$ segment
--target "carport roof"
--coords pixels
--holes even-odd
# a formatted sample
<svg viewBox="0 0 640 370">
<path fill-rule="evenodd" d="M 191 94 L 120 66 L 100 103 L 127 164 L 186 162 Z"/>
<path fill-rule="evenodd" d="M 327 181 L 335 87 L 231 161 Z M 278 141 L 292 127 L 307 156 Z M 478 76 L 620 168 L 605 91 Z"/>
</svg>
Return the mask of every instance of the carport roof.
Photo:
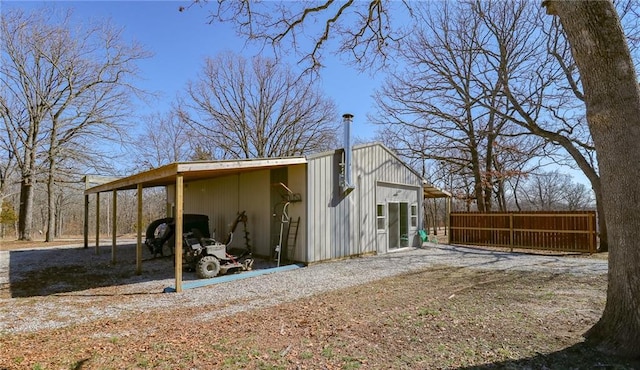
<svg viewBox="0 0 640 370">
<path fill-rule="evenodd" d="M 430 184 L 425 180 L 423 182 L 423 186 L 424 198 L 443 198 L 452 197 L 451 193 L 434 186 Z"/>
<path fill-rule="evenodd" d="M 136 189 L 140 183 L 143 187 L 149 187 L 164 186 L 175 184 L 177 175 L 182 174 L 185 181 L 191 181 L 205 179 L 251 171 L 307 163 L 306 157 L 288 157 L 286 158 L 252 159 L 238 160 L 209 161 L 177 162 L 122 178 L 89 188 L 85 190 L 85 194 L 89 194 L 119 190 Z"/>
</svg>

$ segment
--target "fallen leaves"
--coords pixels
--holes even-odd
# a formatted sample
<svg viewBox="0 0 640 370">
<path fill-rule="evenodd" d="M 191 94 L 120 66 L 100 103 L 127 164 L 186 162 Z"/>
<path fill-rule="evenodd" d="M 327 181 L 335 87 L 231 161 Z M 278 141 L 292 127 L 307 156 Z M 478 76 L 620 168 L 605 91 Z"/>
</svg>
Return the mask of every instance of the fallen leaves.
<svg viewBox="0 0 640 370">
<path fill-rule="evenodd" d="M 144 311 L 124 311 L 117 317 L 81 323 L 65 328 L 42 330 L 28 334 L 0 334 L 0 368 L 14 369 L 31 368 L 72 368 L 79 364 L 85 369 L 112 368 L 152 368 L 163 369 L 220 368 L 235 369 L 256 368 L 312 369 L 375 368 L 452 368 L 490 364 L 514 368 L 556 368 L 565 365 L 588 368 L 595 356 L 572 348 L 583 345 L 580 335 L 598 316 L 603 304 L 606 277 L 598 279 L 569 276 L 549 281 L 545 274 L 492 272 L 441 268 L 383 280 L 362 286 L 322 294 L 272 307 L 259 309 L 224 317 L 210 317 L 205 306 L 185 307 L 175 311 L 160 306 Z M 118 295 L 85 303 L 88 309 L 97 310 L 130 298 Z M 543 292 L 554 291 L 557 307 L 551 312 Z M 36 306 L 43 297 L 36 297 L 31 304 Z M 628 363 L 610 360 L 622 368 Z M 584 294 L 572 294 L 579 287 Z M 464 284 L 483 280 L 484 284 Z"/>
</svg>

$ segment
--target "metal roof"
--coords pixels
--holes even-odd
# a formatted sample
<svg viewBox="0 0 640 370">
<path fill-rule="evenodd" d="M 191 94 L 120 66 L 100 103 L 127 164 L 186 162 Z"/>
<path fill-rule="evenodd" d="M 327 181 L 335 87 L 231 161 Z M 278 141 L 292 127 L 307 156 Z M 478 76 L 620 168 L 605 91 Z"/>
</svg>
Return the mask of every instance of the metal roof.
<svg viewBox="0 0 640 370">
<path fill-rule="evenodd" d="M 286 158 L 254 159 L 236 160 L 210 161 L 177 162 L 122 178 L 96 186 L 90 188 L 85 190 L 85 194 L 97 193 L 118 190 L 136 189 L 139 183 L 144 187 L 149 187 L 164 186 L 175 184 L 177 175 L 181 174 L 185 182 L 212 178 L 262 169 L 267 169 L 285 166 L 308 163 L 305 157 L 288 157 Z"/>
<path fill-rule="evenodd" d="M 284 157 L 282 158 L 269 158 L 234 160 L 177 162 L 122 178 L 91 187 L 85 190 L 85 194 L 89 194 L 119 190 L 136 189 L 139 183 L 143 188 L 150 187 L 165 186 L 175 184 L 177 175 L 181 173 L 185 182 L 212 178 L 245 172 L 308 163 L 307 157 Z M 450 193 L 432 185 L 423 179 L 424 198 L 442 198 L 451 197 Z M 354 150 L 364 147 L 375 145 L 380 145 L 395 157 L 401 163 L 405 164 L 396 154 L 381 143 L 371 143 L 367 144 L 354 146 Z M 334 150 L 308 156 L 310 159 L 335 153 Z M 421 177 L 414 169 L 407 167 L 412 171 Z"/>
<path fill-rule="evenodd" d="M 441 198 L 452 197 L 451 193 L 434 186 L 430 184 L 425 180 L 423 182 L 423 187 L 424 197 L 427 198 Z"/>
</svg>

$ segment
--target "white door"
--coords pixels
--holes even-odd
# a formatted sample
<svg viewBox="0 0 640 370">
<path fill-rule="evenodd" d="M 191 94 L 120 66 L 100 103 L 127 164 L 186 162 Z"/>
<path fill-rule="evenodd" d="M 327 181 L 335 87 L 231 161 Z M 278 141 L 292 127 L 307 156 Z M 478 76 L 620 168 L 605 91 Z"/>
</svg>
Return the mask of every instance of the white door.
<svg viewBox="0 0 640 370">
<path fill-rule="evenodd" d="M 388 209 L 388 227 L 387 231 L 388 239 L 388 249 L 396 249 L 400 247 L 400 220 L 399 203 L 388 203 L 387 207 Z"/>
<path fill-rule="evenodd" d="M 406 202 L 391 202 L 387 203 L 388 225 L 387 233 L 388 237 L 388 249 L 394 249 L 401 248 L 409 246 L 409 204 Z"/>
</svg>

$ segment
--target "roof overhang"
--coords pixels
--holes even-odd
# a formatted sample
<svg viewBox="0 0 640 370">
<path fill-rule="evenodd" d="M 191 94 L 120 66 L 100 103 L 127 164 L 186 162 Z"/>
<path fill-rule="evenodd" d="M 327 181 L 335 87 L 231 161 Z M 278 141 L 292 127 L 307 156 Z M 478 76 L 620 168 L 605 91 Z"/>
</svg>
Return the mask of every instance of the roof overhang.
<svg viewBox="0 0 640 370">
<path fill-rule="evenodd" d="M 85 194 L 89 194 L 119 190 L 124 190 L 135 189 L 141 184 L 143 188 L 152 187 L 165 186 L 175 184 L 178 174 L 182 175 L 185 182 L 207 179 L 253 171 L 307 163 L 306 157 L 288 157 L 286 158 L 252 159 L 240 160 L 210 161 L 184 162 L 177 162 L 122 178 L 117 179 L 85 190 Z"/>
<path fill-rule="evenodd" d="M 443 198 L 452 197 L 452 194 L 446 191 L 434 186 L 430 184 L 425 180 L 424 182 L 423 180 L 423 188 L 424 198 Z"/>
</svg>

